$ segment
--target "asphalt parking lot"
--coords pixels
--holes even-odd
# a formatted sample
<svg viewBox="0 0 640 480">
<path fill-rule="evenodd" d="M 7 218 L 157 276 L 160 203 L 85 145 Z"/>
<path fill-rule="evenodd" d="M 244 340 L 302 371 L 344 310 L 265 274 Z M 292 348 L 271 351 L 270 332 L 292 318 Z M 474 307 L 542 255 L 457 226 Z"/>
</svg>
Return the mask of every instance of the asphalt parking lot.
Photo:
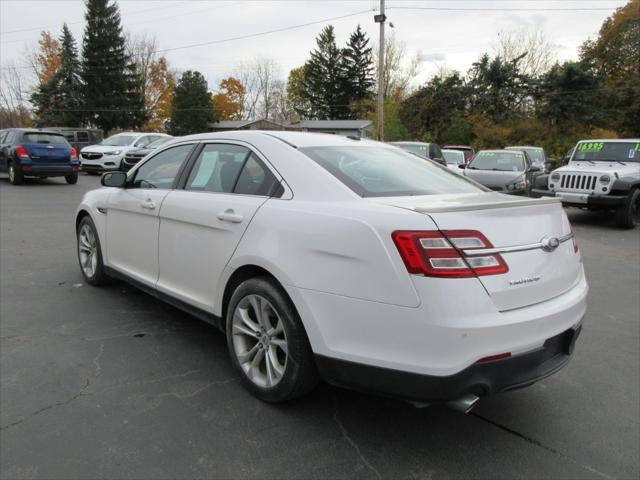
<svg viewBox="0 0 640 480">
<path fill-rule="evenodd" d="M 241 386 L 228 361 L 224 337 L 216 329 L 122 283 L 99 289 L 85 285 L 77 264 L 75 249 L 74 210 L 84 192 L 99 185 L 99 178 L 82 175 L 75 186 L 66 185 L 63 179 L 34 180 L 13 188 L 3 174 L 0 181 L 0 478 L 452 478 L 637 478 L 640 474 L 640 230 L 616 230 L 610 214 L 568 210 L 583 255 L 591 290 L 587 317 L 571 363 L 561 372 L 529 388 L 484 399 L 469 416 L 441 406 L 419 409 L 402 402 L 360 394 L 323 385 L 306 398 L 282 406 L 271 406 L 254 399 Z"/>
</svg>

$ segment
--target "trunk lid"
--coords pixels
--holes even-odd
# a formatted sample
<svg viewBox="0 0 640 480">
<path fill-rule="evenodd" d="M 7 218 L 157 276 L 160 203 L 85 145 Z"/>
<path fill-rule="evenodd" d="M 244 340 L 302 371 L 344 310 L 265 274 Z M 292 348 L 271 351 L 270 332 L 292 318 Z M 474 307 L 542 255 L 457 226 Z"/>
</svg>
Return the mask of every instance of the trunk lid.
<svg viewBox="0 0 640 480">
<path fill-rule="evenodd" d="M 48 163 L 53 162 L 70 162 L 70 157 L 71 149 L 70 145 L 62 144 L 27 143 L 23 141 L 23 145 L 31 159 L 33 163 L 44 162 Z"/>
<path fill-rule="evenodd" d="M 500 311 L 515 309 L 542 302 L 557 296 L 572 288 L 579 280 L 582 270 L 579 252 L 575 253 L 569 223 L 559 201 L 553 198 L 537 199 L 511 197 L 496 193 L 439 195 L 416 197 L 377 198 L 379 202 L 415 211 L 429 216 L 440 230 L 476 230 L 485 235 L 495 248 L 508 249 L 518 247 L 521 251 L 507 251 L 499 252 L 509 269 L 505 274 L 477 277 Z M 565 239 L 555 249 L 548 251 L 541 249 L 541 243 L 544 238 Z"/>
</svg>

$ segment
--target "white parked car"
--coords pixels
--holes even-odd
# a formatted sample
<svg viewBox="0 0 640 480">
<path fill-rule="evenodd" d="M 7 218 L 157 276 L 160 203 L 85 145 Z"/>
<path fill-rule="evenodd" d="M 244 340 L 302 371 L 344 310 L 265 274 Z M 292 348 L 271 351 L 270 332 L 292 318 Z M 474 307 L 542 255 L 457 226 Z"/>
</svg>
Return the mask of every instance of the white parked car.
<svg viewBox="0 0 640 480">
<path fill-rule="evenodd" d="M 587 287 L 580 255 L 559 200 L 510 197 L 490 191 L 437 165 L 383 143 L 330 135 L 290 132 L 237 131 L 189 136 L 167 143 L 129 171 L 103 174 L 103 188 L 86 193 L 77 210 L 77 242 L 80 267 L 88 283 L 98 285 L 113 277 L 123 279 L 160 298 L 220 327 L 226 333 L 231 360 L 246 386 L 256 396 L 268 402 L 282 402 L 309 392 L 320 378 L 334 384 L 424 402 L 464 401 L 468 407 L 480 396 L 529 385 L 559 370 L 568 362 L 585 312 Z"/>
<path fill-rule="evenodd" d="M 640 139 L 603 139 L 601 140 L 585 140 L 578 142 L 571 154 L 568 164 L 551 172 L 549 176 L 542 176 L 536 180 L 536 187 L 532 192 L 532 196 L 549 196 L 559 198 L 565 206 L 594 210 L 609 210 L 615 212 L 616 225 L 621 228 L 632 228 L 640 223 Z"/>
<path fill-rule="evenodd" d="M 458 174 L 462 174 L 463 172 L 459 165 L 466 165 L 464 152 L 459 150 L 442 149 L 442 153 L 446 163 L 447 168 L 454 172 Z"/>
<path fill-rule="evenodd" d="M 123 132 L 112 136 L 104 140 L 98 144 L 85 147 L 81 150 L 80 155 L 81 169 L 89 173 L 98 173 L 106 171 L 118 170 L 126 152 L 132 149 L 136 149 L 143 148 L 162 137 L 168 137 L 168 135 L 160 133 Z"/>
</svg>

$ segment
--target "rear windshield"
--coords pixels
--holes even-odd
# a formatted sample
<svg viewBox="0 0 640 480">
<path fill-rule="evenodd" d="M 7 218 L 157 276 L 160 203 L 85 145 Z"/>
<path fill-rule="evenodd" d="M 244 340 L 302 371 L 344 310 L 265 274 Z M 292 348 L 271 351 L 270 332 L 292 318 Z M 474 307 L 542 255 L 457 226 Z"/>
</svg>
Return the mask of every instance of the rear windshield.
<svg viewBox="0 0 640 480">
<path fill-rule="evenodd" d="M 24 134 L 24 142 L 27 143 L 50 144 L 61 144 L 65 145 L 68 143 L 65 139 L 63 135 L 51 133 L 33 132 L 29 132 Z"/>
<path fill-rule="evenodd" d="M 465 163 L 465 159 L 463 151 L 449 150 L 442 150 L 443 155 L 445 160 L 447 164 L 455 165 L 457 164 L 461 164 Z"/>
<path fill-rule="evenodd" d="M 112 146 L 127 146 L 133 143 L 133 142 L 137 137 L 129 135 L 115 135 L 110 137 L 102 142 L 101 141 L 101 145 Z"/>
<path fill-rule="evenodd" d="M 505 171 L 525 171 L 524 158 L 523 153 L 516 151 L 481 151 L 475 156 L 474 160 L 470 163 L 468 168 L 482 170 Z"/>
<path fill-rule="evenodd" d="M 590 161 L 595 162 L 599 161 L 610 162 L 620 162 L 624 163 L 631 162 L 640 162 L 640 142 L 635 141 L 629 142 L 598 142 L 589 141 L 585 142 L 581 142 L 577 145 L 571 161 Z"/>
<path fill-rule="evenodd" d="M 422 157 L 429 158 L 428 149 L 428 144 L 409 144 L 395 143 L 396 146 L 404 150 L 418 155 Z"/>
<path fill-rule="evenodd" d="M 334 146 L 330 147 L 307 147 L 299 150 L 324 168 L 357 194 L 364 197 L 403 196 L 454 193 L 476 193 L 484 190 L 464 178 L 444 168 L 397 149 L 373 146 Z"/>
</svg>

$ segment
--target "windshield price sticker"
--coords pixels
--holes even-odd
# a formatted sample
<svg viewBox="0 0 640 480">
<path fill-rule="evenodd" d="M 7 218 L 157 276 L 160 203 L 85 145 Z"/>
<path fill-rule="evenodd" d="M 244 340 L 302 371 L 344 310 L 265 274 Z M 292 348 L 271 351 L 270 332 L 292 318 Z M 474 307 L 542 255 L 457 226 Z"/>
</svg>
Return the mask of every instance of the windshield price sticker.
<svg viewBox="0 0 640 480">
<path fill-rule="evenodd" d="M 583 152 L 600 152 L 603 148 L 605 143 L 601 142 L 585 142 L 578 145 L 578 151 Z"/>
<path fill-rule="evenodd" d="M 637 151 L 637 147 L 636 145 L 636 149 L 630 149 L 629 152 L 628 157 L 629 159 L 633 159 L 634 158 Z"/>
<path fill-rule="evenodd" d="M 478 156 L 483 157 L 494 157 L 496 154 L 493 152 L 482 152 L 478 154 Z"/>
</svg>

